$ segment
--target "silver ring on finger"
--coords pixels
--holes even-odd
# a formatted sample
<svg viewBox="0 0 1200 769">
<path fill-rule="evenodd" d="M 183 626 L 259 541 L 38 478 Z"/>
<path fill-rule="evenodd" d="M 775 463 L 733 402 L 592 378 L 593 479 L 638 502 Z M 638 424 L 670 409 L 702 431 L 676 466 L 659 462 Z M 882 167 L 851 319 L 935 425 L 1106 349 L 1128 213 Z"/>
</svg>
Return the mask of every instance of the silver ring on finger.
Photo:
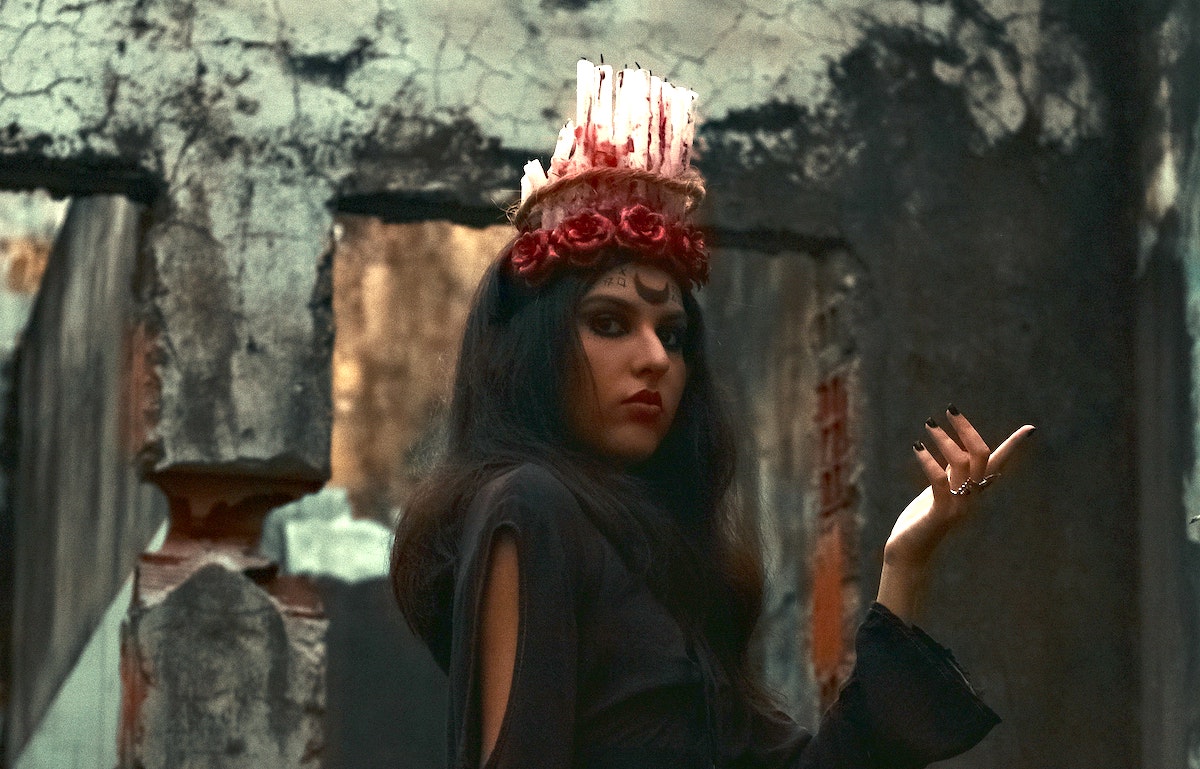
<svg viewBox="0 0 1200 769">
<path fill-rule="evenodd" d="M 977 485 L 975 481 L 968 479 L 959 486 L 958 488 L 950 490 L 950 494 L 956 496 L 966 496 L 970 494 L 973 487 Z"/>
<path fill-rule="evenodd" d="M 977 481 L 969 479 L 962 484 L 957 488 L 950 491 L 953 496 L 965 496 L 970 494 L 973 489 L 982 489 L 993 483 L 995 479 L 999 477 L 1000 473 L 992 473 Z"/>
<path fill-rule="evenodd" d="M 972 481 L 971 483 L 977 488 L 982 489 L 994 482 L 994 480 L 1001 476 L 999 472 L 987 475 L 979 481 Z"/>
</svg>

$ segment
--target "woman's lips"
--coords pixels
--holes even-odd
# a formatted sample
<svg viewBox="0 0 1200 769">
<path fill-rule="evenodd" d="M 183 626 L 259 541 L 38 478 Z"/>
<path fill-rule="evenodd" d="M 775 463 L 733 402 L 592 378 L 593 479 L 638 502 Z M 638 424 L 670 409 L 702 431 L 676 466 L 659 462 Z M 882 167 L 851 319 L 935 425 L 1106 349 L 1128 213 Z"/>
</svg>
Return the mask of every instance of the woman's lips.
<svg viewBox="0 0 1200 769">
<path fill-rule="evenodd" d="M 659 393 L 647 390 L 643 390 L 621 402 L 626 409 L 627 416 L 633 421 L 651 425 L 657 424 L 659 418 L 663 411 L 661 395 Z"/>
<path fill-rule="evenodd" d="M 656 407 L 661 410 L 662 408 L 662 400 L 661 395 L 657 392 L 646 390 L 641 390 L 623 401 L 623 404 L 643 404 Z"/>
</svg>

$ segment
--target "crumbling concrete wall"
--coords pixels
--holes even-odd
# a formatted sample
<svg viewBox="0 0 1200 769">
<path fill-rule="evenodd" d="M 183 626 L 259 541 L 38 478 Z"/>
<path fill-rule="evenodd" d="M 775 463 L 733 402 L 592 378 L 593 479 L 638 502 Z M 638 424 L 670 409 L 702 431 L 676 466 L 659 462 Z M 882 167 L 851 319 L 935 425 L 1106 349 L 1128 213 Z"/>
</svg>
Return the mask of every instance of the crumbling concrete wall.
<svg viewBox="0 0 1200 769">
<path fill-rule="evenodd" d="M 1143 121 L 1137 167 L 1142 197 L 1138 210 L 1138 439 L 1140 578 L 1142 681 L 1143 765 L 1179 769 L 1200 766 L 1200 587 L 1200 523 L 1189 523 L 1200 511 L 1200 486 L 1196 452 L 1200 398 L 1196 368 L 1200 290 L 1200 94 L 1195 75 L 1200 63 L 1200 13 L 1193 3 L 1148 3 L 1141 15 Z"/>
<path fill-rule="evenodd" d="M 6 718 L 8 759 L 13 760 L 31 734 L 113 596 L 132 570 L 136 555 L 166 515 L 166 499 L 151 485 L 142 483 L 133 464 L 139 385 L 129 359 L 138 353 L 131 291 L 143 208 L 119 196 L 95 196 L 74 202 L 56 244 L 19 353 L 15 376 L 16 432 L 9 437 L 16 460 L 13 484 L 13 592 L 10 708 Z"/>
<path fill-rule="evenodd" d="M 704 14 L 689 6 L 552 3 L 534 17 L 522 4 L 468 4 L 436 11 L 386 3 L 343 3 L 335 26 L 315 6 L 146 2 L 74 3 L 6 4 L 0 11 L 0 49 L 9 51 L 0 101 L 0 185 L 43 185 L 70 191 L 116 187 L 157 201 L 147 245 L 153 270 L 146 292 L 161 350 L 162 414 L 145 448 L 156 470 L 224 462 L 266 473 L 323 475 L 327 456 L 326 318 L 320 297 L 321 260 L 330 223 L 329 201 L 380 208 L 415 198 L 478 212 L 510 200 L 517 160 L 530 148 L 544 152 L 555 121 L 569 107 L 570 65 L 544 73 L 546 62 L 573 60 L 579 52 L 608 50 L 668 73 L 679 82 L 704 85 L 709 116 L 749 115 L 748 146 L 714 146 L 712 163 L 734 162 L 760 180 L 771 170 L 769 158 L 754 157 L 756 135 L 787 156 L 783 175 L 823 176 L 857 158 L 863 143 L 840 135 L 846 87 L 871 74 L 853 68 L 881 56 L 886 41 L 930 47 L 928 79 L 964 117 L 963 138 L 972 148 L 992 146 L 1034 123 L 1039 142 L 1067 149 L 1100 130 L 1102 115 L 1084 45 L 1040 0 L 973 2 L 802 2 L 785 9 L 716 4 Z M 797 221 L 785 200 L 762 206 L 744 202 L 763 198 L 730 183 L 713 218 L 720 226 L 808 229 L 817 209 Z M 807 116 L 795 130 L 818 133 L 802 157 L 790 157 L 786 136 L 773 137 L 770 114 L 776 104 L 793 105 Z"/>
<path fill-rule="evenodd" d="M 1128 212 L 1131 83 L 1121 80 L 1132 22 L 1127 11 L 1107 5 L 1076 11 L 1064 3 L 922 3 L 923 22 L 909 25 L 865 12 L 857 17 L 865 34 L 833 60 L 828 98 L 815 104 L 768 103 L 707 123 L 705 165 L 713 191 L 710 214 L 725 242 L 777 248 L 790 238 L 838 242 L 860 264 L 859 321 L 854 325 L 863 387 L 858 555 L 862 601 L 873 597 L 884 543 L 897 513 L 923 484 L 908 447 L 923 436 L 921 422 L 954 401 L 994 444 L 1023 422 L 1040 425 L 1033 447 L 969 527 L 946 546 L 928 604 L 927 626 L 957 651 L 1006 722 L 977 749 L 953 763 L 957 766 L 1036 766 L 1051 756 L 1067 765 L 1125 767 L 1140 761 L 1139 688 L 1127 673 L 1141 665 L 1134 639 L 1139 628 L 1131 435 L 1134 236 Z"/>
</svg>

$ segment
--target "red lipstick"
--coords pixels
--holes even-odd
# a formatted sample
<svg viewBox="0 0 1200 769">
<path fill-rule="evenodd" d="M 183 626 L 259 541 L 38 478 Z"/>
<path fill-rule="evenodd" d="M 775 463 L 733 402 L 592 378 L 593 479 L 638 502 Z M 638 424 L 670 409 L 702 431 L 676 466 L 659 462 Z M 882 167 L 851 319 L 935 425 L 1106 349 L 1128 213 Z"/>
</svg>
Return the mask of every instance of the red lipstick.
<svg viewBox="0 0 1200 769">
<path fill-rule="evenodd" d="M 623 401 L 622 404 L 630 404 L 635 403 L 640 404 L 644 404 L 657 407 L 661 409 L 663 405 L 661 395 L 657 392 L 643 389 Z"/>
</svg>

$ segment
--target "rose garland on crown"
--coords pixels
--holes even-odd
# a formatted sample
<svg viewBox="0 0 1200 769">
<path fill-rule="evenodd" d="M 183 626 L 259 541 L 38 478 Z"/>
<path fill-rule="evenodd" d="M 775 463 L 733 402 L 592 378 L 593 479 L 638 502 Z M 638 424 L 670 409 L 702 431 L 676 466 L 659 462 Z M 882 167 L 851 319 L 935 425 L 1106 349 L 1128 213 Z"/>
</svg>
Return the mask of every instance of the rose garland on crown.
<svg viewBox="0 0 1200 769">
<path fill-rule="evenodd" d="M 543 283 L 556 268 L 569 266 L 584 269 L 597 266 L 605 249 L 616 246 L 638 251 L 650 265 L 658 262 L 663 269 L 677 276 L 686 287 L 703 285 L 708 279 L 707 253 L 703 233 L 696 228 L 678 221 L 672 221 L 643 203 L 635 202 L 618 209 L 578 213 L 564 220 L 552 230 L 536 229 L 525 231 L 514 242 L 509 253 L 510 269 L 534 287 Z"/>
</svg>

